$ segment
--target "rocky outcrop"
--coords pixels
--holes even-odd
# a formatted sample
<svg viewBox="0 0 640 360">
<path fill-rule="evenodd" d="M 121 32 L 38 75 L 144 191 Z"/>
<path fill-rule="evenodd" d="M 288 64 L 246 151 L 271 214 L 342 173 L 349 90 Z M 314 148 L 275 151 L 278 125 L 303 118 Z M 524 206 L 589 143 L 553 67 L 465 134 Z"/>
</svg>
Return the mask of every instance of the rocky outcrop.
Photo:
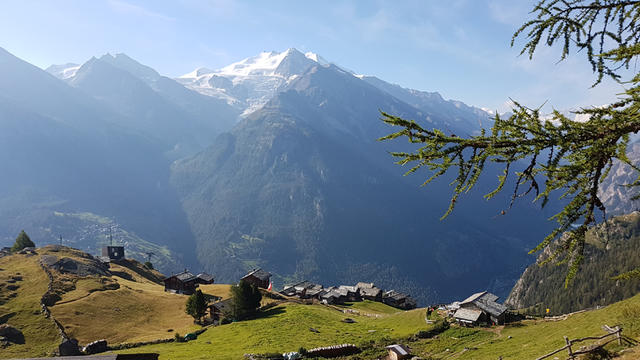
<svg viewBox="0 0 640 360">
<path fill-rule="evenodd" d="M 19 344 L 24 344 L 25 340 L 24 336 L 22 332 L 16 328 L 7 324 L 2 324 L 0 327 L 0 344 L 4 344 L 9 345 L 10 343 Z"/>
<path fill-rule="evenodd" d="M 86 258 L 85 261 L 79 261 L 68 257 L 64 257 L 60 259 L 53 255 L 43 255 L 41 259 L 42 264 L 54 270 L 65 273 L 81 276 L 90 276 L 92 275 L 109 276 L 110 274 L 107 267 L 101 262 L 93 258 Z"/>
</svg>

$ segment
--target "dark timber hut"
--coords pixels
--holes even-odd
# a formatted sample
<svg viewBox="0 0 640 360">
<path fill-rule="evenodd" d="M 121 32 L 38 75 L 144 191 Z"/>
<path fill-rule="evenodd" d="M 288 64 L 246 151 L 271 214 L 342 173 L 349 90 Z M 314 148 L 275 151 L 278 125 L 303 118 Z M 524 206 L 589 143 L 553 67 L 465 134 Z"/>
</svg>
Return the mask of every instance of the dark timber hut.
<svg viewBox="0 0 640 360">
<path fill-rule="evenodd" d="M 171 276 L 164 279 L 165 291 L 176 293 L 189 295 L 195 293 L 197 284 L 198 277 L 189 272 L 190 271 L 185 270 L 185 271 Z"/>
<path fill-rule="evenodd" d="M 260 288 L 267 289 L 269 286 L 271 274 L 259 268 L 252 270 L 241 279 Z"/>
<path fill-rule="evenodd" d="M 102 249 L 102 257 L 108 258 L 110 260 L 119 260 L 124 258 L 124 246 L 103 246 Z"/>
</svg>

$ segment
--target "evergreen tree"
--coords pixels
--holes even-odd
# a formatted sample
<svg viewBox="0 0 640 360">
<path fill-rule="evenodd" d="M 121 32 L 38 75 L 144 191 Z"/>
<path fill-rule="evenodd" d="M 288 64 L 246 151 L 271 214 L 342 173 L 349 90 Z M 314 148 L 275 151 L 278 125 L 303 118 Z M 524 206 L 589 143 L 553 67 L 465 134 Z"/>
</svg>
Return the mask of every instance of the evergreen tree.
<svg viewBox="0 0 640 360">
<path fill-rule="evenodd" d="M 35 245 L 29 237 L 24 230 L 22 230 L 17 237 L 14 244 L 11 248 L 11 252 L 16 252 L 28 247 L 35 247 Z"/>
<path fill-rule="evenodd" d="M 241 280 L 238 285 L 233 285 L 231 288 L 231 293 L 233 301 L 233 310 L 232 317 L 237 320 L 243 320 L 255 314 L 260 306 L 262 295 L 256 286 L 245 281 Z"/>
<path fill-rule="evenodd" d="M 196 321 L 200 321 L 205 314 L 207 309 L 207 301 L 203 293 L 199 290 L 198 290 L 188 298 L 186 304 L 186 313 L 192 316 Z"/>
<path fill-rule="evenodd" d="M 502 164 L 504 168 L 496 188 L 485 196 L 489 199 L 502 190 L 509 177 L 515 177 L 515 182 L 510 207 L 515 199 L 529 193 L 534 193 L 544 208 L 553 192 L 561 192 L 561 197 L 569 200 L 565 207 L 553 217 L 558 225 L 532 252 L 539 251 L 557 240 L 560 244 L 548 260 L 566 261 L 569 266 L 565 280 L 566 287 L 576 273 L 582 261 L 586 232 L 589 226 L 595 224 L 598 213 L 606 217 L 605 208 L 598 195 L 599 185 L 606 177 L 615 159 L 640 172 L 639 167 L 631 163 L 626 154 L 630 134 L 640 131 L 640 74 L 636 73 L 628 79 L 623 79 L 619 69 L 627 70 L 640 53 L 640 1 L 608 0 L 540 0 L 532 10 L 533 18 L 522 25 L 513 35 L 511 46 L 522 36 L 527 40 L 521 52 L 531 59 L 539 45 L 562 44 L 560 60 L 564 60 L 574 49 L 585 54 L 596 76 L 594 87 L 607 76 L 620 83 L 626 90 L 615 103 L 599 108 L 584 108 L 576 112 L 590 117 L 587 122 L 574 122 L 556 110 L 550 118 L 542 118 L 539 108 L 531 109 L 515 101 L 511 117 L 505 118 L 496 115 L 492 130 L 467 138 L 447 134 L 442 130 L 425 128 L 414 121 L 401 118 L 382 112 L 382 121 L 401 129 L 380 139 L 384 140 L 405 137 L 412 143 L 421 144 L 414 152 L 392 152 L 399 165 L 412 165 L 407 174 L 424 167 L 432 173 L 425 184 L 453 170 L 456 175 L 450 204 L 443 217 L 451 213 L 460 195 L 474 187 L 487 162 Z M 640 177 L 626 186 L 640 186 Z"/>
</svg>

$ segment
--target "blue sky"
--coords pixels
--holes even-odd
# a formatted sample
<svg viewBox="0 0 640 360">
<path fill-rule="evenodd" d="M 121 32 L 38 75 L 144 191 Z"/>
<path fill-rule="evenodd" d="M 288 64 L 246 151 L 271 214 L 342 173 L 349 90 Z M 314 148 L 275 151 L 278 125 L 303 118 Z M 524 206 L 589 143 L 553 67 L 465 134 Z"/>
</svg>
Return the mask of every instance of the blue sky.
<svg viewBox="0 0 640 360">
<path fill-rule="evenodd" d="M 534 108 L 544 102 L 560 110 L 570 110 L 579 106 L 602 105 L 612 101 L 621 90 L 619 85 L 609 81 L 591 90 L 594 77 L 584 57 L 578 54 L 559 64 L 559 49 L 541 48 L 532 62 L 525 56 L 518 57 L 519 49 L 509 47 L 511 35 L 526 18 L 536 0 L 495 0 L 319 1 L 147 0 L 59 0 L 55 1 L 5 0 L 0 5 L 0 46 L 21 58 L 43 68 L 53 64 L 72 62 L 81 63 L 93 56 L 122 52 L 168 76 L 178 76 L 201 66 L 215 69 L 264 51 L 283 51 L 289 47 L 316 52 L 330 61 L 361 74 L 374 75 L 384 80 L 420 90 L 440 92 L 445 98 L 460 100 L 470 105 L 503 111 L 508 109 L 509 97 Z"/>
</svg>

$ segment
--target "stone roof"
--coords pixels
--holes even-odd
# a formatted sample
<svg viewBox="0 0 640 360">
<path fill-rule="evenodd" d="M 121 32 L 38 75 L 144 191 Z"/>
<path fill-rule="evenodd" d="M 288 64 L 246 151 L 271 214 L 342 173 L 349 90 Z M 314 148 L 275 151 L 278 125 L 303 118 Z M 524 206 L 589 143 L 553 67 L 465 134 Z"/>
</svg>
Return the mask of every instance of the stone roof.
<svg viewBox="0 0 640 360">
<path fill-rule="evenodd" d="M 469 322 L 475 322 L 478 320 L 482 313 L 481 311 L 477 310 L 463 308 L 459 308 L 456 312 L 455 311 L 454 318 L 464 321 Z"/>
<path fill-rule="evenodd" d="M 231 311 L 232 309 L 231 310 L 233 303 L 233 299 L 227 299 L 211 304 L 209 304 L 209 307 L 215 307 L 219 312 Z"/>
<path fill-rule="evenodd" d="M 503 305 L 496 302 L 499 297 L 491 293 L 485 291 L 478 293 L 472 295 L 460 303 L 460 306 L 463 307 L 468 304 L 472 304 L 493 316 L 497 317 L 501 315 L 507 311 L 507 307 Z"/>
<path fill-rule="evenodd" d="M 365 296 L 374 297 L 375 297 L 379 296 L 382 292 L 382 290 L 378 288 L 373 284 L 375 283 L 366 283 L 361 282 L 357 283 L 356 288 L 359 289 L 361 294 Z"/>
<path fill-rule="evenodd" d="M 187 270 L 184 271 L 173 275 L 164 279 L 165 281 L 171 278 L 171 277 L 175 277 L 179 280 L 183 282 L 187 282 L 195 280 L 197 277 Z"/>
<path fill-rule="evenodd" d="M 371 288 L 375 288 L 375 287 L 374 283 L 370 283 L 358 282 L 356 285 L 356 287 L 362 289 Z"/>
<path fill-rule="evenodd" d="M 386 347 L 387 349 L 396 353 L 399 355 L 405 356 L 410 354 L 410 349 L 407 347 L 403 345 L 398 344 L 394 344 Z"/>
<path fill-rule="evenodd" d="M 265 271 L 260 268 L 251 271 L 243 277 L 241 278 L 244 279 L 248 277 L 253 276 L 261 280 L 262 281 L 267 281 L 271 278 L 271 274 Z"/>
<path fill-rule="evenodd" d="M 348 292 L 357 293 L 358 292 L 358 288 L 355 286 L 340 285 L 338 288 L 339 290 L 344 292 L 344 291 Z"/>
<path fill-rule="evenodd" d="M 214 280 L 214 276 L 210 274 L 206 273 L 199 273 L 197 276 L 197 278 L 202 280 L 206 282 L 213 282 Z"/>
</svg>

